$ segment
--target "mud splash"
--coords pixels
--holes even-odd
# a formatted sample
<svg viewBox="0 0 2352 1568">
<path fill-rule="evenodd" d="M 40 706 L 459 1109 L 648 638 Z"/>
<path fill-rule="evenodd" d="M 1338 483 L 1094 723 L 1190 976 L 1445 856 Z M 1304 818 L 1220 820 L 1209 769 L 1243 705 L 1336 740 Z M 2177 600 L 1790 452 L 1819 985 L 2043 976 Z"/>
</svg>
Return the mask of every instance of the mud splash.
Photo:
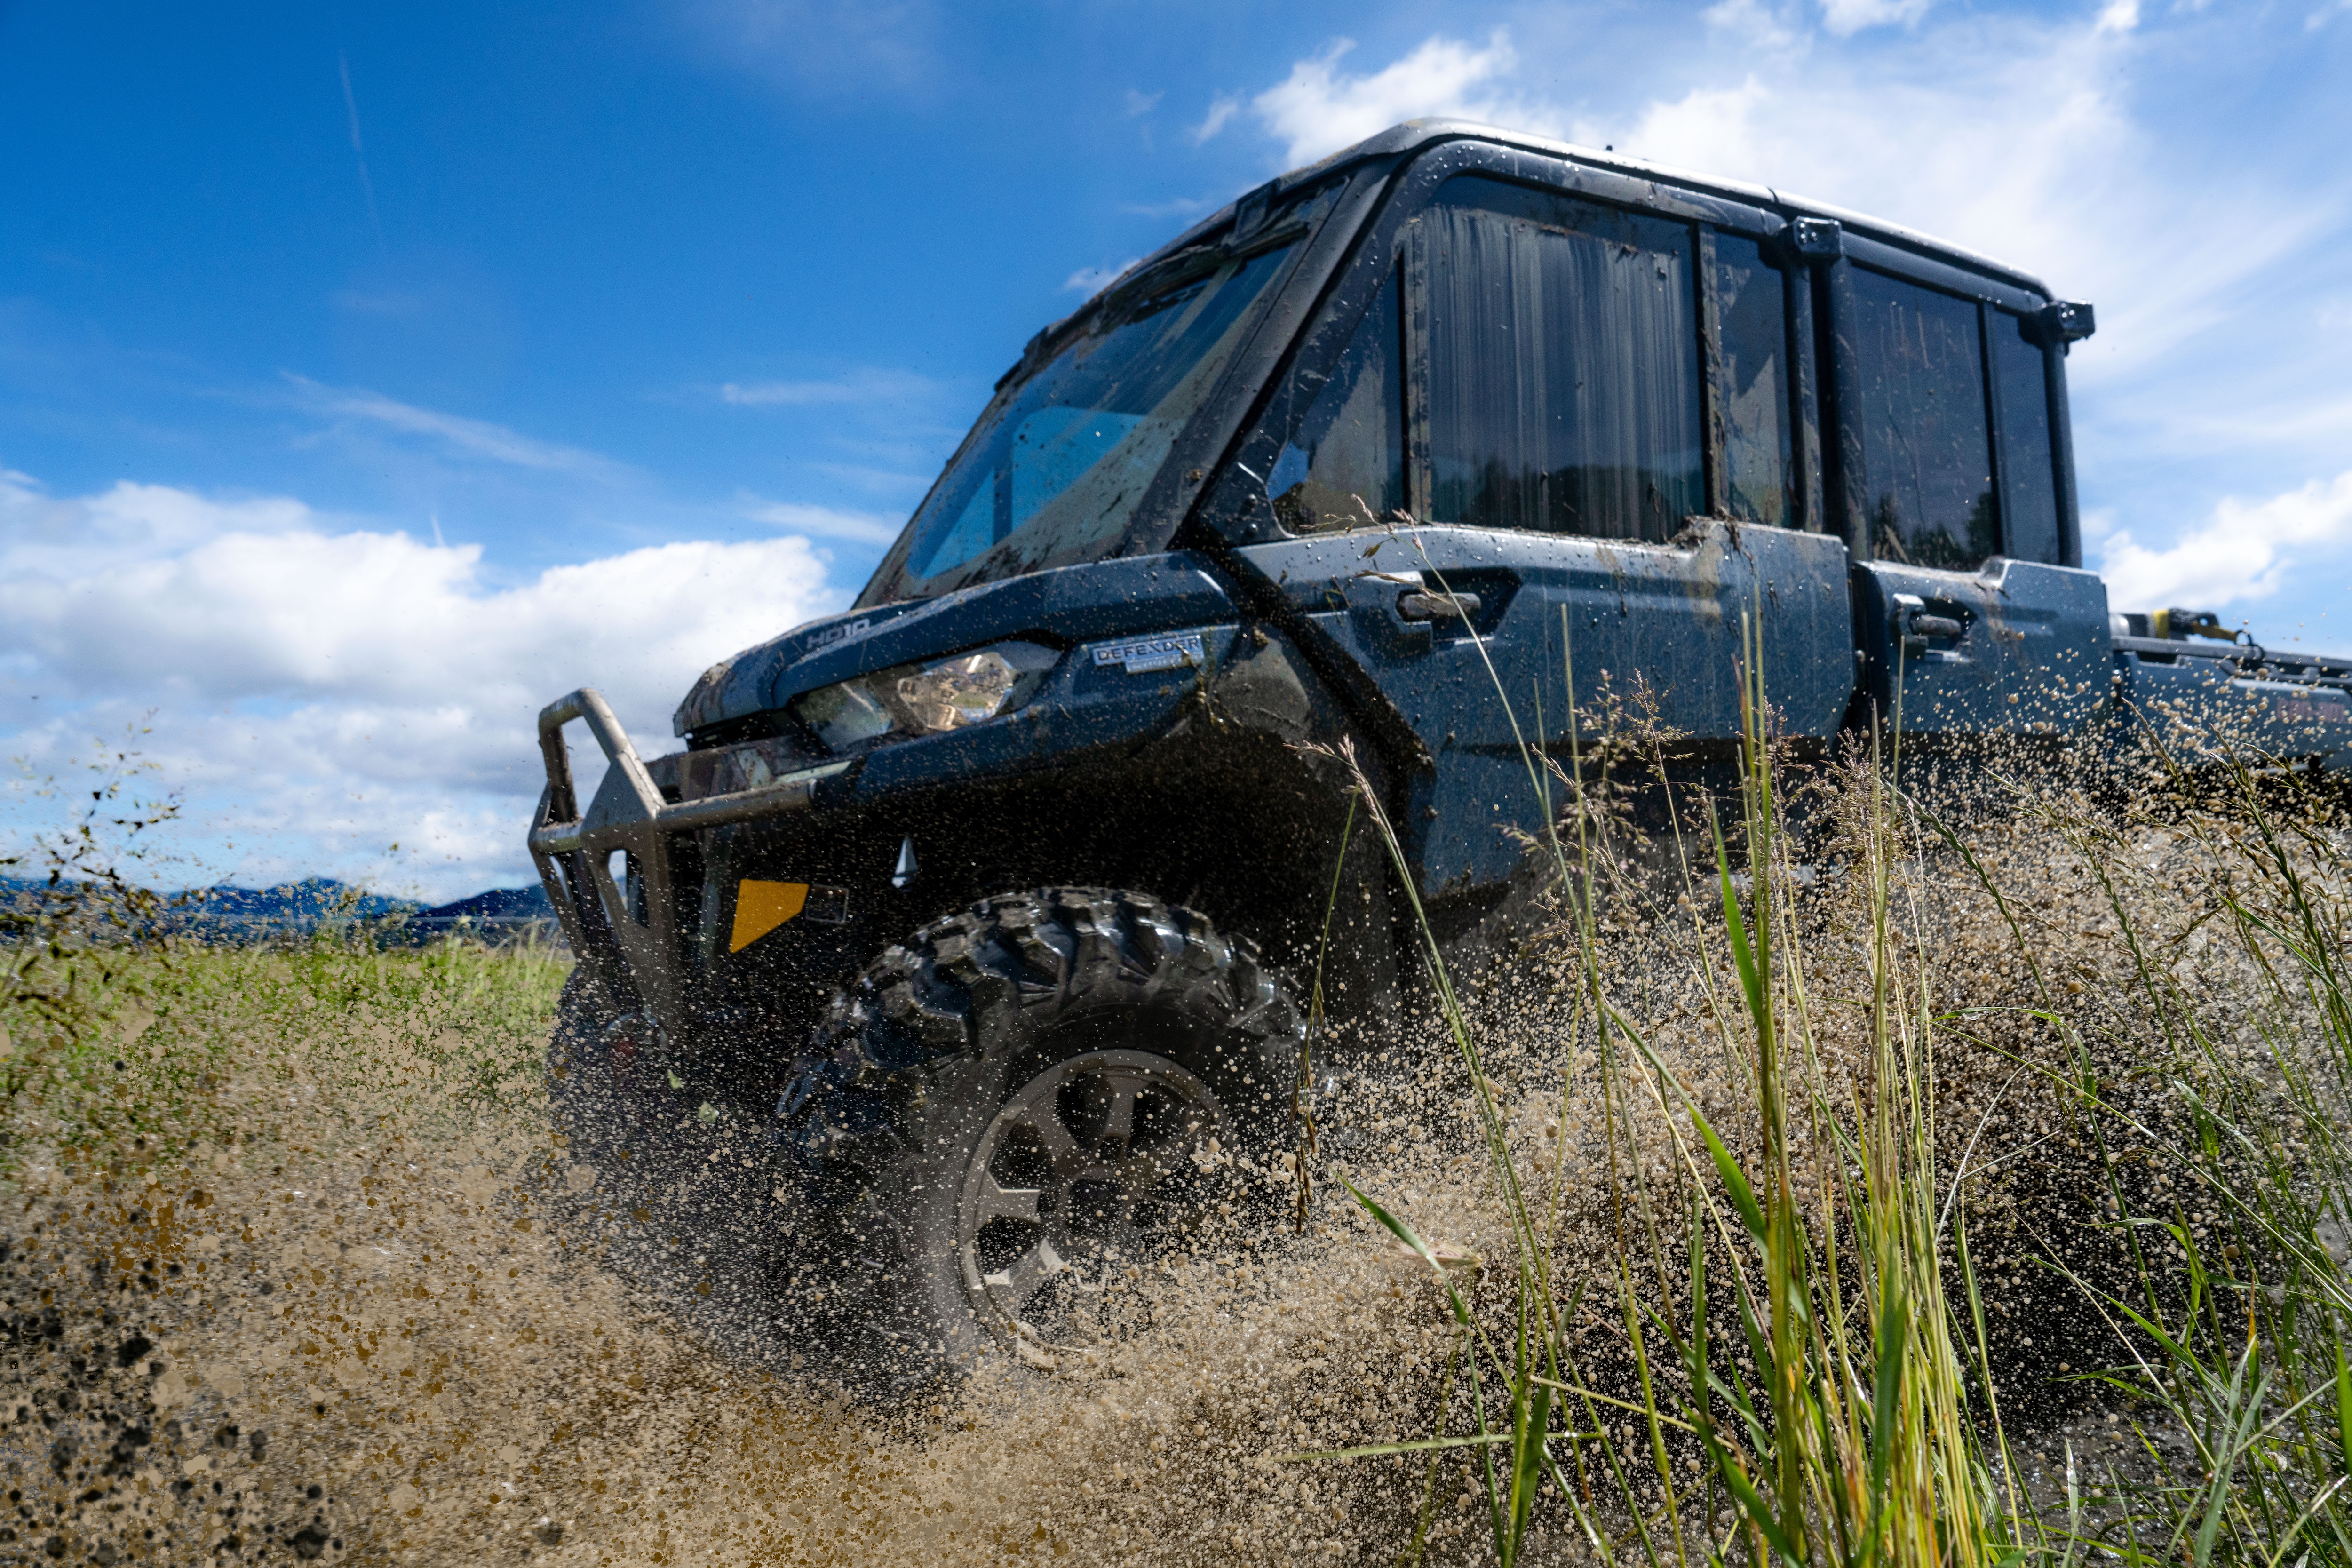
<svg viewBox="0 0 2352 1568">
<path fill-rule="evenodd" d="M 672 1304 L 616 1262 L 610 1234 L 570 1222 L 610 1178 L 573 1162 L 551 1130 L 535 1077 L 556 973 L 517 975 L 499 958 L 423 960 L 323 952 L 179 954 L 95 1046 L 19 1038 L 0 1279 L 0 1463 L 7 1498 L 0 1559 L 106 1563 L 218 1561 L 574 1564 L 1353 1562 L 1392 1553 L 1426 1516 L 1433 1563 L 1484 1557 L 1466 1461 L 1411 1456 L 1306 1464 L 1285 1455 L 1427 1436 L 1454 1341 L 1425 1269 L 1369 1225 L 1335 1183 L 1344 1173 L 1465 1254 L 1496 1256 L 1501 1238 L 1459 1064 L 1423 1024 L 1401 1020 L 1334 1058 L 1351 1074 L 1303 1235 L 1222 1235 L 1129 1280 L 1153 1327 L 1048 1375 L 994 1367 L 926 1404 L 881 1414 L 828 1394 L 821 1370 L 851 1348 L 806 1342 L 772 1305 L 748 1327 L 709 1301 Z M 2128 864 L 2102 867 L 2020 826 L 1988 830 L 1973 847 L 2005 888 L 2006 910 L 1940 863 L 1916 890 L 1916 957 L 1944 1009 L 1979 1009 L 1938 1060 L 1956 1178 L 1970 1183 L 2001 1366 L 2025 1394 L 2084 1352 L 2049 1311 L 2048 1287 L 2002 1260 L 2093 1215 L 2077 1131 L 2013 1072 L 2010 1054 L 2051 1051 L 2052 1032 L 2017 1010 L 2055 992 L 2121 1050 L 2146 1032 L 2114 999 L 2134 963 L 2097 875 L 2104 871 L 2192 975 L 2200 948 L 2179 840 L 2145 836 Z M 1667 1179 L 1673 1150 L 1656 1109 L 1600 1100 L 1570 963 L 1557 955 L 1486 982 L 1481 1025 L 1520 1162 L 1558 1217 L 1560 1256 L 1603 1279 L 1630 1253 L 1625 1191 Z M 1604 932 L 1608 983 L 1724 1128 L 1744 1127 L 1740 1068 L 1718 1028 L 1719 956 L 1688 910 L 1663 899 L 1622 904 Z M 1852 1075 L 1859 967 L 1850 893 L 1827 878 L 1810 941 L 1829 1079 Z M 1622 1323 L 1587 1307 L 1591 1376 L 1606 1379 Z M 1530 1561 L 1582 1561 L 1555 1520 Z M 647 1241 L 697 1266 L 709 1237 L 672 1233 Z M 1271 1194 L 1289 1180 L 1272 1161 L 1258 1174 Z M 2226 998 L 2230 975 L 2194 977 Z"/>
<path fill-rule="evenodd" d="M 630 1563 L 1287 1559 L 1317 1550 L 1344 1558 L 1402 1509 L 1395 1477 L 1268 1465 L 1267 1456 L 1342 1436 L 1411 1436 L 1423 1397 L 1413 1376 L 1446 1352 L 1433 1297 L 1402 1258 L 1325 1207 L 1313 1235 L 1280 1247 L 1234 1231 L 1134 1286 L 1161 1326 L 1048 1377 L 1000 1368 L 932 1405 L 880 1416 L 828 1394 L 819 1372 L 843 1347 L 794 1341 L 788 1321 L 755 1357 L 698 1301 L 663 1302 L 610 1266 L 593 1226 L 556 1223 L 593 1202 L 601 1174 L 568 1160 L 531 1079 L 551 985 L 524 1005 L 486 1009 L 459 984 L 416 984 L 382 955 L 184 954 L 158 987 L 170 1000 L 89 1051 L 57 1062 L 18 1092 L 0 1291 L 6 1339 L 0 1463 L 10 1495 L 0 1554 L 68 1562 L 321 1561 Z"/>
<path fill-rule="evenodd" d="M 499 1165 L 479 1163 L 489 1135 L 436 1147 L 410 1134 L 257 1169 L 241 1147 L 201 1152 L 186 1176 L 55 1185 L 18 1202 L 5 1281 L 16 1409 L 0 1442 L 21 1542 L 61 1560 L 187 1562 L 215 1554 L 384 1562 L 780 1563 L 1288 1555 L 1363 1532 L 1391 1481 L 1266 1467 L 1264 1455 L 1313 1444 L 1332 1431 L 1403 1436 L 1415 1372 L 1444 1353 L 1444 1338 L 1416 1279 L 1377 1247 L 1317 1248 L 1278 1265 L 1251 1262 L 1244 1247 L 1190 1266 L 1167 1292 L 1217 1304 L 1052 1379 L 1003 1373 L 887 1427 L 804 1383 L 713 1352 L 535 1218 L 527 1195 L 550 1163 L 522 1125 Z"/>
</svg>

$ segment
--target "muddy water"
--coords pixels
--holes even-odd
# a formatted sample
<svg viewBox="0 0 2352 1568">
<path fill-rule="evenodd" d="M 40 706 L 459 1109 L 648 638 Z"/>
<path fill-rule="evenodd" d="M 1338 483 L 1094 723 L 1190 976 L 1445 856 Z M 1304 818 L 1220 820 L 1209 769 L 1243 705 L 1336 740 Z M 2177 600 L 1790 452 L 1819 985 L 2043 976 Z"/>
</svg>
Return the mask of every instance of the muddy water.
<svg viewBox="0 0 2352 1568">
<path fill-rule="evenodd" d="M 1333 1185 L 1346 1173 L 1438 1240 L 1486 1261 L 1488 1297 L 1507 1284 L 1491 1184 L 1468 1142 L 1468 1080 L 1448 1047 L 1410 1021 L 1356 1043 L 1356 1074 L 1306 1232 L 1285 1237 L 1226 1234 L 1129 1282 L 1151 1327 L 1050 1374 L 1003 1366 L 885 1414 L 830 1394 L 824 1369 L 856 1348 L 812 1342 L 777 1304 L 701 1298 L 649 1289 L 646 1278 L 693 1279 L 711 1239 L 601 1205 L 612 1176 L 571 1161 L 534 1093 L 457 1094 L 427 1017 L 278 1019 L 255 1034 L 252 1069 L 207 1084 L 198 1142 L 43 1143 L 39 1097 L 22 1095 L 0 1272 L 0 1458 L 8 1499 L 0 1561 L 653 1563 L 1358 1562 L 1394 1552 L 1426 1510 L 1434 1562 L 1484 1560 L 1484 1523 L 1459 1461 L 1295 1462 L 1286 1453 L 1426 1436 L 1453 1342 L 1430 1280 Z M 1523 1173 L 1552 1215 L 1562 1274 L 1598 1280 L 1648 1244 L 1611 1192 L 1671 1176 L 1676 1147 L 1637 1093 L 1605 1102 L 1564 961 L 1488 981 L 1481 1033 Z M 1996 1058 L 1954 1041 L 1939 1064 L 1944 1108 L 1986 1169 L 2031 1146 L 2043 1156 L 1974 1187 L 1999 1352 L 2025 1387 L 2059 1357 L 2035 1284 L 2000 1271 L 2004 1222 L 2021 1248 L 2069 1219 L 2048 1205 L 2071 1133 Z M 1738 1146 L 1745 1090 L 1681 911 L 1667 902 L 1612 915 L 1607 983 Z M 1988 847 L 2086 1008 L 2118 985 L 2128 960 L 2077 862 L 2010 842 Z M 1997 911 L 1947 879 L 1915 962 L 1944 1003 L 2021 1003 L 2035 994 Z M 1810 957 L 1822 1073 L 1851 1082 L 1861 1047 L 1862 945 L 1836 895 L 1823 895 Z M 1578 1329 L 1602 1381 L 1622 1324 L 1588 1305 Z M 2158 845 L 2146 866 L 2151 920 L 2178 901 L 2178 874 Z M 2030 1024 L 1988 1017 L 1979 1034 L 2003 1049 L 2047 1048 Z M 2003 1221 L 2004 1183 L 2029 1167 L 2031 1212 Z M 1580 1560 L 1557 1515 L 1535 1558 Z M 205 1027 L 242 1030 L 231 1002 Z M 652 1248 L 673 1267 L 631 1268 Z"/>
</svg>

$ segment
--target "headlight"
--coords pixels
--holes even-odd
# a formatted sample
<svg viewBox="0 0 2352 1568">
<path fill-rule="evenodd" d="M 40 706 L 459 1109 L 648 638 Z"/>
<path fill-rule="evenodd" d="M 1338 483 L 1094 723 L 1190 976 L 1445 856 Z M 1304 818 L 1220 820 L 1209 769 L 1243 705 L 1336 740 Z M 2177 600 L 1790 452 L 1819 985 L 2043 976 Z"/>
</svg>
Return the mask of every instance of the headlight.
<svg viewBox="0 0 2352 1568">
<path fill-rule="evenodd" d="M 804 695 L 793 704 L 793 712 L 814 729 L 827 749 L 836 753 L 887 734 L 895 727 L 895 717 L 872 690 L 867 678 L 835 684 Z"/>
<path fill-rule="evenodd" d="M 1000 651 L 989 649 L 951 658 L 896 680 L 896 692 L 915 728 L 929 731 L 946 731 L 984 721 L 1006 710 L 1019 674 Z"/>
<path fill-rule="evenodd" d="M 809 692 L 792 702 L 793 712 L 812 727 L 828 749 L 838 754 L 896 734 L 908 736 L 939 733 L 987 721 L 1021 707 L 1060 658 L 1055 650 L 1030 643 L 1006 642 L 926 665 L 899 666 Z"/>
</svg>

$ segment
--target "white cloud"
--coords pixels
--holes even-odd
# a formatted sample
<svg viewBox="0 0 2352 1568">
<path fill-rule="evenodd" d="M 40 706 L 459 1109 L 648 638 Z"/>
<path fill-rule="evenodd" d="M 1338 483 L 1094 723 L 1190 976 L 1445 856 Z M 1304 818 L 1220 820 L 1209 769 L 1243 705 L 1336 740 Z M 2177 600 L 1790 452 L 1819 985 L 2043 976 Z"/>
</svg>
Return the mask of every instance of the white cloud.
<svg viewBox="0 0 2352 1568">
<path fill-rule="evenodd" d="M 1150 112 L 1164 98 L 1164 90 L 1147 94 L 1132 88 L 1125 91 L 1123 111 L 1127 118 L 1139 118 Z"/>
<path fill-rule="evenodd" d="M 290 374 L 286 378 L 315 410 L 328 415 L 366 421 L 406 433 L 430 437 L 458 451 L 521 468 L 568 474 L 607 483 L 627 482 L 636 476 L 628 466 L 597 454 L 527 437 L 503 426 L 406 404 L 365 389 L 335 389 Z"/>
<path fill-rule="evenodd" d="M 2314 479 L 2294 490 L 2251 503 L 2233 497 L 2221 500 L 2207 521 L 2180 535 L 2168 546 L 2152 549 L 2142 545 L 2127 529 L 2109 529 L 2099 543 L 2098 569 L 2109 584 L 2110 602 L 2120 610 L 2172 606 L 2203 609 L 2273 595 L 2312 548 L 2352 544 L 2352 470 L 2327 481 Z"/>
<path fill-rule="evenodd" d="M 593 667 L 639 710 L 671 683 L 671 673 L 772 634 L 821 597 L 822 566 L 803 541 L 668 544 L 544 572 L 530 582 L 502 587 L 488 582 L 479 545 L 439 546 L 403 532 L 342 529 L 285 497 L 217 502 L 179 489 L 124 482 L 98 496 L 52 501 L 16 482 L 0 493 L 0 655 L 35 672 L 56 696 L 95 697 L 142 691 L 163 700 L 316 700 L 431 706 L 462 695 L 470 706 L 542 702 Z"/>
<path fill-rule="evenodd" d="M 1786 48 L 1797 41 L 1797 34 L 1761 0 L 1720 0 L 1701 14 L 1708 27 L 1738 36 L 1751 45 L 1772 49 Z"/>
<path fill-rule="evenodd" d="M 1294 63 L 1288 78 L 1251 100 L 1251 110 L 1270 133 L 1285 143 L 1285 160 L 1292 165 L 1307 163 L 1408 119 L 1456 116 L 1544 133 L 1559 123 L 1555 111 L 1541 104 L 1515 98 L 1500 90 L 1499 83 L 1516 69 L 1517 58 L 1506 30 L 1497 28 L 1482 47 L 1434 35 L 1397 61 L 1370 75 L 1350 76 L 1339 64 L 1355 47 L 1351 39 L 1334 39 L 1316 55 Z"/>
<path fill-rule="evenodd" d="M 441 546 L 401 531 L 352 526 L 287 498 L 217 499 L 171 487 L 122 483 L 95 496 L 52 500 L 20 474 L 0 475 L 0 710 L 16 726 L 11 749 L 40 767 L 67 756 L 91 733 L 157 711 L 147 752 L 188 788 L 209 831 L 228 843 L 261 841 L 294 869 L 351 872 L 391 841 L 440 843 L 433 867 L 411 868 L 436 892 L 457 893 L 521 873 L 520 817 L 538 787 L 533 724 L 541 706 L 579 685 L 602 689 L 648 755 L 670 749 L 669 712 L 704 667 L 841 603 L 807 537 L 822 520 L 804 508 L 796 536 L 739 543 L 677 542 L 546 570 L 519 582 L 498 581 L 476 545 Z"/>
<path fill-rule="evenodd" d="M 874 368 L 861 368 L 832 379 L 722 384 L 718 392 L 721 402 L 744 406 L 811 406 L 871 404 L 929 396 L 938 390 L 938 384 L 927 377 L 908 372 Z"/>
<path fill-rule="evenodd" d="M 1832 33 L 1843 37 L 1870 27 L 1916 22 L 1928 9 L 1933 0 L 1822 0 L 1823 25 Z"/>
<path fill-rule="evenodd" d="M 1202 121 L 1186 131 L 1185 135 L 1194 145 L 1201 145 L 1218 135 L 1242 109 L 1242 100 L 1236 95 L 1221 95 L 1213 99 Z"/>
<path fill-rule="evenodd" d="M 1081 292 L 1090 297 L 1133 268 L 1141 258 L 1131 258 L 1114 266 L 1082 268 L 1073 272 L 1062 284 L 1063 291 Z"/>
<path fill-rule="evenodd" d="M 840 540 L 864 545 L 886 547 L 895 541 L 905 519 L 883 513 L 848 510 L 803 503 L 771 502 L 747 494 L 740 498 L 744 518 L 775 526 L 788 533 Z"/>
</svg>

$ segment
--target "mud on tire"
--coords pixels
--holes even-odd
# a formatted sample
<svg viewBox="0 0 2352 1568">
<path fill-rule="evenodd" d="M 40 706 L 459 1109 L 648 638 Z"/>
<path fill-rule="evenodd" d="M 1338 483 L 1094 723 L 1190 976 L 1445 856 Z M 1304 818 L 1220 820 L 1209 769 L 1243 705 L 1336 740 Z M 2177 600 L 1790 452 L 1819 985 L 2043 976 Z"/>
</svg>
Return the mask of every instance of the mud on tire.
<svg viewBox="0 0 2352 1568">
<path fill-rule="evenodd" d="M 997 1348 L 1048 1362 L 1062 1343 L 1113 1331 L 1126 1274 L 1220 1197 L 1235 1152 L 1265 1151 L 1286 1134 L 1304 1019 L 1288 985 L 1246 941 L 1219 934 L 1202 914 L 1134 892 L 1070 887 L 1000 897 L 937 921 L 885 953 L 829 1008 L 779 1106 L 782 1166 L 799 1194 L 800 1226 L 777 1251 L 779 1309 L 852 1384 L 883 1388 L 920 1383 Z"/>
</svg>

